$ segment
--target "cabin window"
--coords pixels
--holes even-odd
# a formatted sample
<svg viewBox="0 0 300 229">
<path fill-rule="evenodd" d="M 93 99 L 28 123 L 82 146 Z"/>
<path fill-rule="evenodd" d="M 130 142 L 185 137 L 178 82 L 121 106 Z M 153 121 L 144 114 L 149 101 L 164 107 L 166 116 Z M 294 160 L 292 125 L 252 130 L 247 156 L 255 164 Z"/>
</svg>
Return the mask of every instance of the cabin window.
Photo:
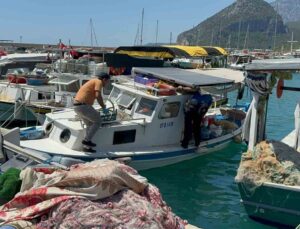
<svg viewBox="0 0 300 229">
<path fill-rule="evenodd" d="M 110 94 L 109 99 L 114 102 L 117 100 L 120 94 L 121 90 L 115 87 L 114 87 Z"/>
<path fill-rule="evenodd" d="M 39 92 L 38 95 L 38 100 L 46 100 L 44 99 L 50 100 L 51 98 L 51 93 L 43 93 Z"/>
<path fill-rule="evenodd" d="M 71 135 L 71 131 L 68 129 L 64 129 L 61 133 L 60 137 L 60 141 L 63 143 L 65 143 L 70 139 Z"/>
<path fill-rule="evenodd" d="M 168 103 L 165 103 L 162 108 L 159 114 L 158 118 L 161 119 L 172 118 L 177 117 L 180 109 L 180 102 L 172 102 Z"/>
<path fill-rule="evenodd" d="M 157 101 L 151 100 L 146 98 L 142 98 L 140 102 L 139 101 L 139 105 L 136 110 L 135 113 L 142 114 L 148 116 L 152 116 L 153 112 L 154 111 L 157 104 Z"/>
<path fill-rule="evenodd" d="M 116 101 L 117 103 L 120 107 L 127 108 L 132 107 L 132 105 L 136 99 L 134 95 L 132 94 L 128 94 L 130 93 L 123 92 L 118 98 Z"/>
<path fill-rule="evenodd" d="M 61 85 L 61 90 L 64 91 L 70 92 L 74 92 L 74 93 L 78 91 L 80 87 L 80 85 L 79 81 L 77 81 L 70 84 L 66 85 Z"/>
<path fill-rule="evenodd" d="M 135 129 L 133 130 L 118 131 L 114 132 L 113 143 L 114 145 L 121 144 L 131 143 L 135 142 L 136 131 Z"/>
</svg>

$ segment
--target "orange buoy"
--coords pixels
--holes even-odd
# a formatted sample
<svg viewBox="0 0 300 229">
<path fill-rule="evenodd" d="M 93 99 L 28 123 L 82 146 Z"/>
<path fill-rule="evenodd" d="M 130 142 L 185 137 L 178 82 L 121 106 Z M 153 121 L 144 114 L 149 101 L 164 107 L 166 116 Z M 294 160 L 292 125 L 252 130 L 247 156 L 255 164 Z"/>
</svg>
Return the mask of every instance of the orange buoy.
<svg viewBox="0 0 300 229">
<path fill-rule="evenodd" d="M 176 95 L 176 91 L 174 87 L 168 84 L 158 82 L 156 83 L 151 83 L 147 84 L 147 86 L 152 87 L 157 89 L 157 95 L 162 96 Z M 155 93 L 155 90 L 152 91 Z"/>
</svg>

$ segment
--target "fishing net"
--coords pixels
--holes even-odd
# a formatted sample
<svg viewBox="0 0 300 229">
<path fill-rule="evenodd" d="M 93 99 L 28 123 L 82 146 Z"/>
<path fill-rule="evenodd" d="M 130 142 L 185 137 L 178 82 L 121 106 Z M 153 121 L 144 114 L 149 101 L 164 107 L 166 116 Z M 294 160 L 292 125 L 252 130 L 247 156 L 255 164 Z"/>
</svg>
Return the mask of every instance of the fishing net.
<svg viewBox="0 0 300 229">
<path fill-rule="evenodd" d="M 281 142 L 277 141 L 264 141 L 256 145 L 254 151 L 248 151 L 243 153 L 240 165 L 238 171 L 237 175 L 235 178 L 236 182 L 243 184 L 248 191 L 253 191 L 254 192 L 256 188 L 266 182 L 295 186 L 296 185 L 300 185 L 300 153 L 295 150 L 287 145 Z"/>
</svg>

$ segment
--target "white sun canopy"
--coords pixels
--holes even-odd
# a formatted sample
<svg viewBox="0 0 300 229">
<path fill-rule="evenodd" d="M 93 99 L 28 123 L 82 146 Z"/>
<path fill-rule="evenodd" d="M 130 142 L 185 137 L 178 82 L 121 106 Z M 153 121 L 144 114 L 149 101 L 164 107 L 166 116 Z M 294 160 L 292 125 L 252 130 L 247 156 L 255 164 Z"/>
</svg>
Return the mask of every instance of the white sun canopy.
<svg viewBox="0 0 300 229">
<path fill-rule="evenodd" d="M 229 84 L 233 84 L 235 80 L 222 78 L 217 74 L 209 74 L 205 71 L 198 72 L 190 71 L 182 69 L 174 68 L 168 68 L 164 67 L 162 68 L 133 68 L 132 72 L 134 73 L 132 74 L 141 74 L 147 76 L 154 77 L 163 80 L 181 85 L 192 87 L 207 86 L 212 86 Z"/>
</svg>

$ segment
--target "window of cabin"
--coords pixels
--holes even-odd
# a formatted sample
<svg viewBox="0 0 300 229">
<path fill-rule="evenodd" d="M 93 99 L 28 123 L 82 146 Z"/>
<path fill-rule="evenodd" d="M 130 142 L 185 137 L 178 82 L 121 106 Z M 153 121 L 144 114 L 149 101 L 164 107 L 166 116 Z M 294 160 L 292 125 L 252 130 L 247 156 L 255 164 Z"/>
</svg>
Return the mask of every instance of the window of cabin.
<svg viewBox="0 0 300 229">
<path fill-rule="evenodd" d="M 76 93 L 79 89 L 80 88 L 80 84 L 78 80 L 70 84 L 66 85 L 61 85 L 61 90 L 63 91 L 72 92 Z"/>
<path fill-rule="evenodd" d="M 128 93 L 124 91 L 123 91 L 121 95 L 122 96 L 119 96 L 116 100 L 117 103 L 119 107 L 129 109 L 133 104 L 136 99 L 136 97 L 132 94 Z"/>
<path fill-rule="evenodd" d="M 154 111 L 157 104 L 157 101 L 151 100 L 146 98 L 142 98 L 140 101 L 138 106 L 135 112 L 136 113 L 148 116 L 152 116 L 153 112 Z"/>
<path fill-rule="evenodd" d="M 38 95 L 38 100 L 46 100 L 44 99 L 50 100 L 51 98 L 51 93 L 44 92 L 46 93 L 39 92 Z"/>
<path fill-rule="evenodd" d="M 116 102 L 116 101 L 120 95 L 121 90 L 115 87 L 114 87 L 110 94 L 109 99 L 114 102 Z"/>
<path fill-rule="evenodd" d="M 173 118 L 178 116 L 178 115 L 180 108 L 180 102 L 172 102 L 168 103 L 165 103 L 162 108 L 158 116 L 159 119 Z"/>
</svg>

